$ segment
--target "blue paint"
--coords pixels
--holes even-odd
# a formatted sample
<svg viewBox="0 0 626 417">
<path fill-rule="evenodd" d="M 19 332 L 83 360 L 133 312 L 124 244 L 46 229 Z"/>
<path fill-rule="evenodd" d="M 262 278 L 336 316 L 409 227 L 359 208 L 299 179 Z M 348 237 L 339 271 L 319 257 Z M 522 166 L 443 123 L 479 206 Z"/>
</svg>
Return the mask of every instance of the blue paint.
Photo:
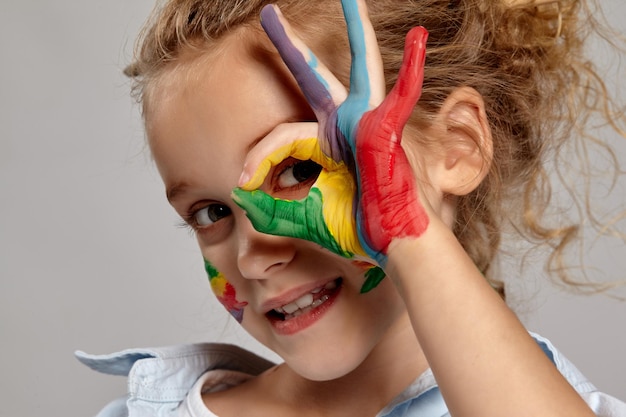
<svg viewBox="0 0 626 417">
<path fill-rule="evenodd" d="M 328 83 L 321 75 L 317 70 L 318 66 L 319 68 L 319 63 L 316 56 L 309 50 L 310 59 L 307 63 L 314 73 L 319 82 L 323 85 L 327 92 L 329 91 L 330 87 Z"/>
<path fill-rule="evenodd" d="M 342 5 L 347 27 L 352 59 L 350 79 L 350 90 L 348 98 L 338 109 L 338 127 L 347 139 L 354 153 L 356 133 L 359 121 L 364 113 L 369 110 L 369 103 L 371 96 L 371 89 L 369 76 L 367 68 L 366 57 L 367 52 L 363 25 L 359 14 L 358 5 L 356 0 L 342 0 Z"/>
<path fill-rule="evenodd" d="M 261 24 L 270 39 L 276 47 L 281 57 L 298 83 L 302 92 L 314 111 L 322 111 L 328 114 L 333 110 L 334 104 L 326 83 L 321 83 L 321 76 L 309 64 L 303 55 L 290 40 L 283 27 L 273 6 L 269 5 L 264 7 L 261 13 Z M 317 63 L 315 59 L 315 67 Z"/>
</svg>

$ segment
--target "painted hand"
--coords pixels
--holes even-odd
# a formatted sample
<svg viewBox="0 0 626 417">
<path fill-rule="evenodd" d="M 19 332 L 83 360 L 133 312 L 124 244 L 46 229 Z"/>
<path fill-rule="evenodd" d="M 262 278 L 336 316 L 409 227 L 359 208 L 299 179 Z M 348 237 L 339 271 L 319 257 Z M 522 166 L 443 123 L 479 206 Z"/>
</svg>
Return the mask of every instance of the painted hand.
<svg viewBox="0 0 626 417">
<path fill-rule="evenodd" d="M 403 129 L 421 93 L 427 33 L 424 28 L 414 28 L 407 35 L 404 60 L 394 89 L 386 96 L 382 63 L 375 35 L 362 0 L 343 0 L 343 4 L 352 54 L 350 93 L 296 35 L 275 6 L 267 6 L 261 14 L 263 27 L 297 81 L 319 121 L 288 134 L 288 130 L 282 132 L 284 139 L 275 141 L 276 145 L 262 164 L 250 164 L 243 170 L 256 172 L 234 192 L 235 201 L 246 210 L 254 226 L 262 232 L 303 238 L 317 242 L 339 254 L 348 257 L 364 255 L 380 266 L 385 267 L 387 248 L 393 239 L 420 236 L 427 228 L 429 221 L 425 210 L 419 201 L 418 192 L 413 173 L 400 143 Z M 257 189 L 270 169 L 287 157 L 314 161 L 322 166 L 322 170 L 308 197 L 296 202 L 276 200 Z M 384 275 L 378 271 L 369 277 L 363 290 L 373 288 Z"/>
<path fill-rule="evenodd" d="M 276 128 L 249 152 L 245 165 L 256 167 L 252 177 L 244 181 L 242 188 L 233 189 L 233 198 L 243 208 L 257 230 L 270 234 L 300 238 L 315 242 L 341 256 L 366 260 L 367 256 L 357 237 L 354 215 L 354 200 L 357 188 L 354 180 L 345 161 L 336 160 L 325 154 L 317 137 L 318 131 L 318 123 L 287 123 Z M 317 176 L 306 197 L 300 200 L 287 200 L 276 198 L 258 189 L 263 185 L 270 170 L 291 157 L 294 164 L 287 169 L 292 170 L 290 180 L 295 183 L 299 177 L 307 178 Z M 301 161 L 310 161 L 307 165 Z"/>
</svg>

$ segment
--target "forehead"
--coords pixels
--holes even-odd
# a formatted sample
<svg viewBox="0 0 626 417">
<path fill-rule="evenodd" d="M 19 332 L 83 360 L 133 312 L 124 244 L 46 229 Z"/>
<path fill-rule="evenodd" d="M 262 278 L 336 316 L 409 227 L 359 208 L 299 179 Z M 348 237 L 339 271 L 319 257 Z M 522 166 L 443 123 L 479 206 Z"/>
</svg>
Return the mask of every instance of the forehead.
<svg viewBox="0 0 626 417">
<path fill-rule="evenodd" d="M 173 181 L 190 169 L 197 154 L 219 155 L 223 159 L 231 159 L 233 164 L 244 158 L 246 149 L 282 122 L 310 119 L 310 111 L 293 78 L 268 41 L 251 40 L 251 36 L 233 33 L 203 55 L 190 52 L 185 55 L 155 82 L 151 88 L 145 114 L 147 136 L 155 161 L 165 182 Z"/>
<path fill-rule="evenodd" d="M 211 87 L 212 80 L 222 75 L 224 68 L 230 68 L 230 73 L 240 70 L 250 58 L 248 51 L 261 48 L 261 43 L 252 44 L 248 37 L 237 30 L 219 40 L 211 41 L 193 42 L 180 48 L 172 61 L 161 66 L 147 81 L 142 92 L 142 97 L 144 116 L 148 125 L 160 116 L 163 107 L 173 100 L 191 95 L 200 88 Z"/>
<path fill-rule="evenodd" d="M 278 94 L 285 94 L 285 89 L 292 90 L 288 94 L 302 96 L 295 81 L 280 58 L 274 47 L 262 31 L 252 28 L 241 27 L 218 40 L 203 44 L 184 48 L 173 62 L 165 66 L 146 86 L 143 97 L 144 105 L 144 117 L 148 128 L 152 126 L 152 122 L 163 114 L 163 107 L 168 105 L 170 101 L 198 97 L 198 92 L 203 91 L 205 98 L 224 99 L 220 94 L 226 91 L 256 94 L 260 92 L 254 90 L 267 90 L 266 86 L 273 86 Z M 266 81 L 260 84 L 250 81 Z"/>
</svg>

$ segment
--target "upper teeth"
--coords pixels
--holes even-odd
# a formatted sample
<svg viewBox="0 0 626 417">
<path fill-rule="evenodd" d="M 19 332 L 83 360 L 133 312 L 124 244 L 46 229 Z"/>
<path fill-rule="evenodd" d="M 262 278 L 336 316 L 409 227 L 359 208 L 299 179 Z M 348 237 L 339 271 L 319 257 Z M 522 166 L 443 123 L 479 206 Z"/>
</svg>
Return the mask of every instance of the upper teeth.
<svg viewBox="0 0 626 417">
<path fill-rule="evenodd" d="M 276 311 L 283 314 L 292 314 L 298 310 L 303 309 L 310 306 L 314 304 L 313 294 L 316 294 L 320 292 L 324 289 L 330 290 L 336 288 L 336 281 L 332 281 L 322 287 L 319 287 L 304 295 L 292 302 L 281 307 L 274 308 Z"/>
<path fill-rule="evenodd" d="M 288 314 L 291 314 L 298 310 L 307 307 L 313 303 L 313 295 L 310 293 L 299 298 L 293 302 L 282 307 L 283 311 Z"/>
</svg>

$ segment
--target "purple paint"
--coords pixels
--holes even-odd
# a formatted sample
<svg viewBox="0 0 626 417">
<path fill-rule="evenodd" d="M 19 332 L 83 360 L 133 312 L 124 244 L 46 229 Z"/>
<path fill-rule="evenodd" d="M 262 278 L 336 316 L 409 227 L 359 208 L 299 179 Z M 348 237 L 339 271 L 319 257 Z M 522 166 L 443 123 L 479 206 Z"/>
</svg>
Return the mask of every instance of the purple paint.
<svg viewBox="0 0 626 417">
<path fill-rule="evenodd" d="M 329 90 L 319 75 L 307 60 L 303 54 L 290 40 L 283 26 L 273 5 L 267 5 L 261 12 L 261 24 L 270 39 L 278 51 L 281 57 L 295 78 L 308 103 L 314 111 L 322 128 L 330 133 L 332 128 L 332 134 L 324 136 L 330 138 L 337 138 L 336 119 L 336 108 Z M 333 159 L 348 162 L 353 160 L 351 152 L 340 142 L 344 142 L 343 137 L 336 140 L 330 140 L 328 144 L 330 148 L 330 155 Z M 316 64 L 317 58 L 311 62 Z"/>
</svg>

